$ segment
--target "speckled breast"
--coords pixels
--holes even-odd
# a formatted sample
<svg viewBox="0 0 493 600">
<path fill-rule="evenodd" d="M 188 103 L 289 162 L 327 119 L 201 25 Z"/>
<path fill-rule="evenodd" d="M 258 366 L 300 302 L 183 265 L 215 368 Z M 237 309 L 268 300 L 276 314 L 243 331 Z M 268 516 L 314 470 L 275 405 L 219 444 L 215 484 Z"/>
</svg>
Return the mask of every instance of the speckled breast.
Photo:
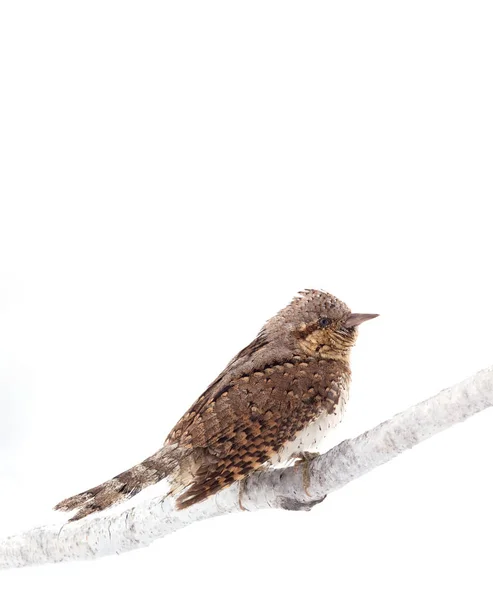
<svg viewBox="0 0 493 600">
<path fill-rule="evenodd" d="M 270 465 L 274 466 L 289 461 L 293 456 L 302 452 L 317 452 L 329 433 L 339 424 L 344 415 L 349 393 L 349 386 L 347 384 L 342 388 L 338 403 L 334 406 L 332 412 L 330 412 L 330 406 L 319 415 L 304 428 L 298 432 L 295 438 L 283 445 L 279 452 L 271 458 Z"/>
</svg>

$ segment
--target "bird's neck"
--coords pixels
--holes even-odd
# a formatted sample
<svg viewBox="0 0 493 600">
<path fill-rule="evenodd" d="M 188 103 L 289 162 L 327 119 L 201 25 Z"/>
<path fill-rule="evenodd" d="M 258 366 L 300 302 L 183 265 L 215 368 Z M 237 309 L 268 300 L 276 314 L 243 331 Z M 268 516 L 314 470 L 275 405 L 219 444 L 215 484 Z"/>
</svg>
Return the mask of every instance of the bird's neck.
<svg viewBox="0 0 493 600">
<path fill-rule="evenodd" d="M 353 336 L 349 337 L 335 334 L 329 339 L 325 339 L 321 340 L 317 332 L 300 340 L 299 343 L 302 350 L 307 356 L 320 359 L 341 361 L 349 364 L 350 354 L 355 341 Z"/>
</svg>

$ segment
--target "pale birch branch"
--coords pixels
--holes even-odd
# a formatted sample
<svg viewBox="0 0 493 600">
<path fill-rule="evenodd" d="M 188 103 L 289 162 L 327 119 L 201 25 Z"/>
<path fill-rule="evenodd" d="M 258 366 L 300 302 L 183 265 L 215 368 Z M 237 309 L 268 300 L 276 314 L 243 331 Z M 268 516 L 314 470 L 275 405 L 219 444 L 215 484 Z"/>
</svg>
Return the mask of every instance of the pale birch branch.
<svg viewBox="0 0 493 600">
<path fill-rule="evenodd" d="M 482 410 L 493 405 L 493 366 L 425 401 L 413 406 L 354 439 L 347 440 L 309 463 L 310 476 L 309 495 L 305 491 L 302 466 L 267 471 L 256 474 L 247 479 L 241 493 L 242 507 L 250 511 L 266 508 L 280 508 L 292 510 L 307 510 L 324 499 L 327 495 L 432 436 Z M 42 527 L 0 541 L 0 568 L 16 567 L 54 562 L 89 559 L 145 547 L 155 540 L 197 521 L 241 510 L 238 485 L 234 485 L 215 496 L 186 510 L 175 511 L 171 502 L 158 497 L 117 514 L 109 514 L 64 525 Z"/>
</svg>

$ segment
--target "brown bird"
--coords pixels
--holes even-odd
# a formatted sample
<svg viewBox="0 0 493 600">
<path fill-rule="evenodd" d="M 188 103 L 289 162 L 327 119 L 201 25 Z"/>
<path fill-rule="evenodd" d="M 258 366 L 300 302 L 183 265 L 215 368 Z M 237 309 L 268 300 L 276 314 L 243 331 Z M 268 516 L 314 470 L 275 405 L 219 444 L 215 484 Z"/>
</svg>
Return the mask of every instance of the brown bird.
<svg viewBox="0 0 493 600">
<path fill-rule="evenodd" d="M 317 448 L 329 429 L 341 421 L 347 400 L 350 380 L 350 351 L 356 340 L 358 325 L 379 315 L 352 313 L 345 304 L 330 294 L 315 290 L 304 290 L 289 305 L 268 321 L 253 341 L 237 354 L 170 432 L 162 448 L 149 458 L 106 482 L 59 503 L 54 509 L 67 511 L 78 509 L 71 522 L 130 498 L 146 487 L 167 478 L 178 509 L 191 506 L 257 470 L 306 455 Z"/>
</svg>

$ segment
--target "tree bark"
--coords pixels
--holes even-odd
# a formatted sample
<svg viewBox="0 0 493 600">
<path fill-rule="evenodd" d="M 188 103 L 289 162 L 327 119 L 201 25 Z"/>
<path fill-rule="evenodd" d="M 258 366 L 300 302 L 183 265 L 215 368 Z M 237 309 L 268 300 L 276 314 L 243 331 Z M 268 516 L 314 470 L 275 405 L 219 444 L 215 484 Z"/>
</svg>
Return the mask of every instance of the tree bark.
<svg viewBox="0 0 493 600">
<path fill-rule="evenodd" d="M 493 405 L 493 367 L 490 367 L 431 398 L 413 406 L 355 438 L 347 440 L 308 463 L 280 469 L 274 469 L 254 474 L 247 479 L 241 487 L 236 484 L 201 503 L 181 511 L 175 511 L 172 501 L 158 497 L 126 510 L 124 503 L 120 514 L 106 514 L 68 524 L 38 528 L 0 541 L 0 569 L 65 561 L 90 559 L 140 548 L 162 537 L 197 521 L 243 510 L 251 511 L 267 508 L 278 508 L 290 510 L 309 510 L 316 504 L 323 501 L 327 495 L 441 431 Z"/>
</svg>

